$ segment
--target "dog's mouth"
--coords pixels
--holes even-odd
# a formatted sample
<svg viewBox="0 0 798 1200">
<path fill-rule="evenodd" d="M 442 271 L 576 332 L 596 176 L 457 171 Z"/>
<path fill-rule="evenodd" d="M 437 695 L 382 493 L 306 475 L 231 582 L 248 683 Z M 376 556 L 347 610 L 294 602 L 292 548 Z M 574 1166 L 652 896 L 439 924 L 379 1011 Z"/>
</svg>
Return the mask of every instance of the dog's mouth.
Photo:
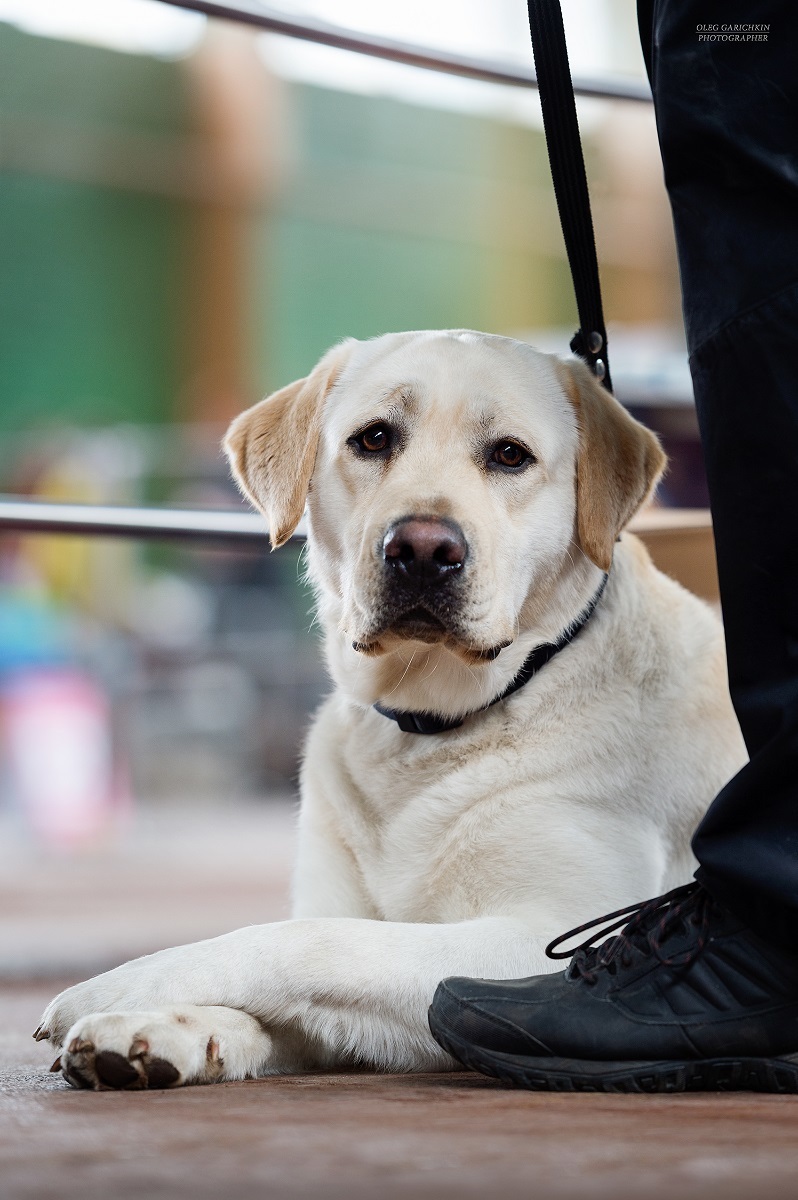
<svg viewBox="0 0 798 1200">
<path fill-rule="evenodd" d="M 353 649 L 367 656 L 377 657 L 390 649 L 391 643 L 410 640 L 431 645 L 442 645 L 472 665 L 493 661 L 513 640 L 489 646 L 478 646 L 464 636 L 455 624 L 450 624 L 446 617 L 435 612 L 423 605 L 416 606 L 390 616 L 366 640 L 352 642 Z"/>
<path fill-rule="evenodd" d="M 450 633 L 448 626 L 441 617 L 422 605 L 418 605 L 398 615 L 386 628 L 385 632 L 393 633 L 403 637 L 424 642 L 434 642 L 441 641 L 442 637 Z"/>
<path fill-rule="evenodd" d="M 423 604 L 417 603 L 406 608 L 385 608 L 364 639 L 352 642 L 354 650 L 367 655 L 378 655 L 387 651 L 391 645 L 401 641 L 416 641 L 428 644 L 454 644 L 458 633 L 446 616 Z"/>
</svg>

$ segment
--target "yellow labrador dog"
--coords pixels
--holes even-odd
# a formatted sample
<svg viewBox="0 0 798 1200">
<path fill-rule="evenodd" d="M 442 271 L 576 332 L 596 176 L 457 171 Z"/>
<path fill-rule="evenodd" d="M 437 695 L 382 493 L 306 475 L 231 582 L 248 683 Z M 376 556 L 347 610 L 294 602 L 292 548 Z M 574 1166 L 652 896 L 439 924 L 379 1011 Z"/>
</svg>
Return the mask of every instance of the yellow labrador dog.
<svg viewBox="0 0 798 1200">
<path fill-rule="evenodd" d="M 693 870 L 689 838 L 708 801 L 746 759 L 727 692 L 721 628 L 708 607 L 655 569 L 640 542 L 621 531 L 655 486 L 665 460 L 655 436 L 631 419 L 578 361 L 563 362 L 510 339 L 465 331 L 403 333 L 338 345 L 310 373 L 236 419 L 225 442 L 238 483 L 268 519 L 274 546 L 284 543 L 309 508 L 308 570 L 317 598 L 334 689 L 316 717 L 305 756 L 293 919 L 157 952 L 63 992 L 48 1006 L 37 1034 L 65 1047 L 56 1063 L 77 1087 L 158 1087 L 355 1064 L 390 1070 L 431 1070 L 453 1065 L 428 1032 L 426 1013 L 437 983 L 444 976 L 520 977 L 552 969 L 543 948 L 563 928 L 687 881 Z"/>
</svg>

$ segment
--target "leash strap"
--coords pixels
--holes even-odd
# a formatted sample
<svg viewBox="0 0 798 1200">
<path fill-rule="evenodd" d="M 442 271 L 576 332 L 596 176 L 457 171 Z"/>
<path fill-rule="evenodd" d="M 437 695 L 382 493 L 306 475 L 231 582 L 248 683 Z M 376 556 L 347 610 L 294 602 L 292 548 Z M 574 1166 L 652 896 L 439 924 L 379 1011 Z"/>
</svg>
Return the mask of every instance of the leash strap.
<svg viewBox="0 0 798 1200">
<path fill-rule="evenodd" d="M 550 167 L 575 294 L 580 325 L 570 344 L 571 350 L 585 361 L 607 390 L 612 392 L 595 241 L 588 189 L 561 10 L 559 0 L 528 0 L 529 22 Z"/>
</svg>

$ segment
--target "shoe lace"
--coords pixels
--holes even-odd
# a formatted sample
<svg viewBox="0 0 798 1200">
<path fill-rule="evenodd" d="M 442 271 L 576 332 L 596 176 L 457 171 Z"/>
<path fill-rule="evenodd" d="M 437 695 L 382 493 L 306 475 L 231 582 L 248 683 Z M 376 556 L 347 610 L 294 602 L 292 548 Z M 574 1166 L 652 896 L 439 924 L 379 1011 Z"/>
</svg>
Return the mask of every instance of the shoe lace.
<svg viewBox="0 0 798 1200">
<path fill-rule="evenodd" d="M 713 901 L 711 895 L 699 884 L 695 882 L 673 889 L 663 895 L 606 914 L 557 937 L 546 948 L 547 957 L 554 959 L 572 958 L 568 971 L 569 977 L 579 977 L 588 983 L 594 983 L 600 971 L 606 969 L 615 974 L 618 968 L 630 965 L 635 952 L 653 956 L 666 966 L 684 969 L 701 954 L 709 937 L 709 926 Z M 663 952 L 664 944 L 672 933 L 685 928 L 689 924 L 699 929 L 697 937 L 685 952 L 670 956 Z M 589 930 L 596 930 L 584 941 L 564 950 L 558 949 L 571 939 Z M 596 945 L 597 940 L 618 929 L 623 929 L 620 934 Z"/>
</svg>

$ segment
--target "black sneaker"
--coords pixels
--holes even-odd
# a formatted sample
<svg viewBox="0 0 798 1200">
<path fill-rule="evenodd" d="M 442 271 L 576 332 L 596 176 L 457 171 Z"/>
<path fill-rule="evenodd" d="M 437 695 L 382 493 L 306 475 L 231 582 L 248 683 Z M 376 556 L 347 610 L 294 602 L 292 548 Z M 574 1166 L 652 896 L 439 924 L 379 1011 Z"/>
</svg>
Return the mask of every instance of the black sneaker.
<svg viewBox="0 0 798 1200">
<path fill-rule="evenodd" d="M 430 1029 L 440 1045 L 467 1066 L 526 1089 L 561 1091 L 672 1092 L 688 1090 L 739 1090 L 798 1093 L 798 956 L 764 941 L 713 899 L 701 885 L 692 883 L 649 901 L 607 915 L 558 938 L 546 950 L 551 958 L 573 957 L 565 973 L 514 981 L 449 978 L 439 985 L 429 1012 Z M 566 940 L 598 925 L 604 926 L 573 951 L 557 951 Z M 625 924 L 620 934 L 596 946 L 594 942 Z"/>
</svg>

